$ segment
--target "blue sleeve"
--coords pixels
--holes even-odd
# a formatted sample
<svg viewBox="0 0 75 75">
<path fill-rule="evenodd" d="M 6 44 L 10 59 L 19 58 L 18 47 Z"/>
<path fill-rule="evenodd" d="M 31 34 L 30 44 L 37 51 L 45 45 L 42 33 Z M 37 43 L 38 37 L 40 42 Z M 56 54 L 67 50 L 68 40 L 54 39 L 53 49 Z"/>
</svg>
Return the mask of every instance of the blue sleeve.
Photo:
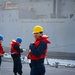
<svg viewBox="0 0 75 75">
<path fill-rule="evenodd" d="M 29 48 L 36 57 L 37 55 L 37 57 L 41 55 L 44 51 L 45 50 L 46 50 L 47 45 L 43 40 L 39 45 L 37 49 L 34 44 L 30 44 Z"/>
<path fill-rule="evenodd" d="M 21 50 L 19 46 L 15 44 L 14 47 L 14 49 L 20 53 L 24 52 L 23 51 L 22 48 Z"/>
</svg>

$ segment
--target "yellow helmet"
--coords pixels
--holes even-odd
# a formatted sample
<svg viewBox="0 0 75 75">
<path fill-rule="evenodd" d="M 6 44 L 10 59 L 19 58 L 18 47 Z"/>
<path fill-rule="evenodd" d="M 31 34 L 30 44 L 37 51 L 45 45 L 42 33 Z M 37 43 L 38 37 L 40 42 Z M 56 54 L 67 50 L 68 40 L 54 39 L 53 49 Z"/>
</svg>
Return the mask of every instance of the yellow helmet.
<svg viewBox="0 0 75 75">
<path fill-rule="evenodd" d="M 44 31 L 42 27 L 39 25 L 35 26 L 33 29 L 33 33 L 37 33 L 42 32 Z"/>
</svg>

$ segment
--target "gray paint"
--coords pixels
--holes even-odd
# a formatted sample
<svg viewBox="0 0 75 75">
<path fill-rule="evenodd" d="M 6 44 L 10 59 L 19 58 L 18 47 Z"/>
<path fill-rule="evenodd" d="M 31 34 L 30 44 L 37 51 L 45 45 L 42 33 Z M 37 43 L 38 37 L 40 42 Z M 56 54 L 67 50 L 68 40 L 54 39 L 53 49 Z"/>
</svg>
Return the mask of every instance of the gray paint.
<svg viewBox="0 0 75 75">
<path fill-rule="evenodd" d="M 68 10 L 67 7 L 68 9 L 68 2 L 70 3 L 70 1 L 71 0 L 67 1 L 69 0 L 66 0 L 67 2 L 65 2 L 65 8 L 66 6 L 65 10 L 64 7 L 62 7 L 62 4 L 60 8 L 64 8 L 61 10 L 60 14 L 60 15 L 62 18 L 58 17 L 56 18 L 40 19 L 35 19 L 37 20 L 31 19 L 33 17 L 30 17 L 30 19 L 22 19 L 19 17 L 20 13 L 19 15 L 19 10 L 11 9 L 13 10 L 0 10 L 0 35 L 1 33 L 4 37 L 3 45 L 6 47 L 9 47 L 10 46 L 10 42 L 12 39 L 16 39 L 16 37 L 22 37 L 23 40 L 22 47 L 28 49 L 29 44 L 32 42 L 33 42 L 34 38 L 32 32 L 33 27 L 36 25 L 41 25 L 44 29 L 44 34 L 50 35 L 49 36 L 50 38 L 48 39 L 52 42 L 51 43 L 49 46 L 49 50 L 52 51 L 67 52 L 75 52 L 75 32 L 74 34 L 75 30 L 75 17 L 74 15 L 71 19 L 70 17 L 70 14 L 74 14 L 75 16 L 75 9 L 73 9 L 72 12 L 70 11 L 71 9 Z M 66 19 L 65 17 L 63 18 L 62 15 L 66 15 L 68 14 L 69 16 Z M 71 6 L 72 4 L 74 2 L 71 2 Z M 62 14 L 66 12 L 67 14 L 66 14 Z M 61 13 L 63 11 L 65 12 Z M 40 14 L 39 11 L 38 14 Z M 73 5 L 74 7 L 74 4 Z M 53 9 L 53 6 L 52 7 Z"/>
</svg>

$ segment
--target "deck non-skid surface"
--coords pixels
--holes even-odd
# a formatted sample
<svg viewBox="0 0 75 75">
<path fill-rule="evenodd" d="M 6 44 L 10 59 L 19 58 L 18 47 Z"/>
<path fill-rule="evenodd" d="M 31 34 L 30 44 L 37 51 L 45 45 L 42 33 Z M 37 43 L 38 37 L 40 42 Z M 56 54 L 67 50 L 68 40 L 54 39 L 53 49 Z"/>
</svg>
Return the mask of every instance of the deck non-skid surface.
<svg viewBox="0 0 75 75">
<path fill-rule="evenodd" d="M 45 66 L 46 68 L 46 74 L 44 75 L 75 75 L 75 68 L 71 68 L 59 67 L 60 68 L 51 67 L 47 65 Z M 0 75 L 14 75 L 12 71 L 13 69 L 13 63 L 11 62 L 2 62 L 1 71 L 0 70 Z M 28 64 L 23 64 L 23 75 L 30 75 L 30 68 Z"/>
</svg>

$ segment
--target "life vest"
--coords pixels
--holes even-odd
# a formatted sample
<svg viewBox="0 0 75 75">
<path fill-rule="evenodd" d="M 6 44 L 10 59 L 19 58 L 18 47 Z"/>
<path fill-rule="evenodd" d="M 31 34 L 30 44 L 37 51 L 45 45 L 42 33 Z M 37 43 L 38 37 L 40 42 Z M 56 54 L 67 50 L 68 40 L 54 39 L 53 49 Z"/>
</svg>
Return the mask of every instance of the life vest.
<svg viewBox="0 0 75 75">
<path fill-rule="evenodd" d="M 19 47 L 20 45 L 17 41 L 13 40 L 12 40 L 10 44 L 11 45 L 11 49 L 10 50 L 11 54 L 14 54 L 18 55 L 20 53 L 14 49 L 14 45 L 17 44 Z"/>
<path fill-rule="evenodd" d="M 0 54 L 4 54 L 5 52 L 3 49 L 2 44 L 0 44 Z"/>
<path fill-rule="evenodd" d="M 47 49 L 48 49 L 47 47 L 45 51 L 44 49 L 44 52 L 39 56 L 38 57 L 34 55 L 30 50 L 28 54 L 28 59 L 34 60 L 38 60 L 46 57 Z M 43 41 L 47 43 L 48 44 L 52 43 L 48 40 L 49 37 L 45 35 L 41 36 L 43 37 L 37 39 L 37 41 L 36 39 L 34 43 L 37 49 L 41 41 L 42 42 Z"/>
</svg>

